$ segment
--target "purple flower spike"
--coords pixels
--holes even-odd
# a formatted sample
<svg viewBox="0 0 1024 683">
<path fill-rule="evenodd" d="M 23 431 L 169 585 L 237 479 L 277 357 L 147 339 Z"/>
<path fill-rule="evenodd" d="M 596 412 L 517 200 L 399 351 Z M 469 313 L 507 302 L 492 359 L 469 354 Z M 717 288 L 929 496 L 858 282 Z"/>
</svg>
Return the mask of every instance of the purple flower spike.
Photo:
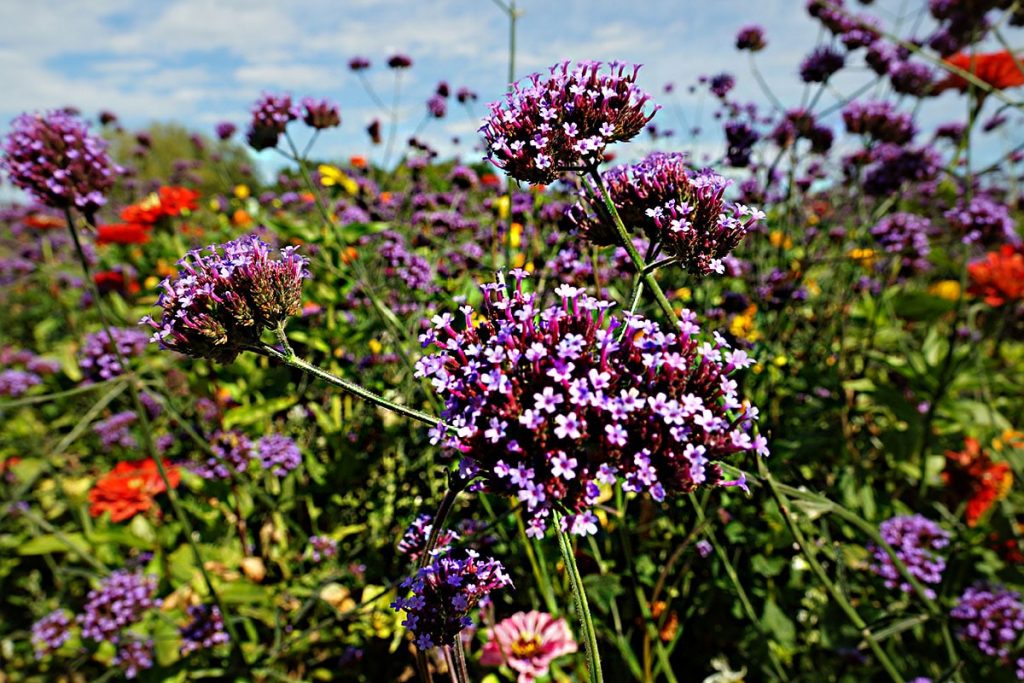
<svg viewBox="0 0 1024 683">
<path fill-rule="evenodd" d="M 122 630 L 140 621 L 148 610 L 159 607 L 161 600 L 154 598 L 158 578 L 154 575 L 146 575 L 125 570 L 119 570 L 114 572 L 103 581 L 98 589 L 92 590 L 88 595 L 83 611 L 77 618 L 81 631 L 82 637 L 97 641 L 113 640 Z"/>
<path fill-rule="evenodd" d="M 429 539 L 432 529 L 432 516 L 423 513 L 417 517 L 404 533 L 397 546 L 399 552 L 409 556 L 411 560 L 418 561 Z M 459 539 L 459 534 L 451 530 L 445 529 L 439 534 L 435 545 L 434 552 L 439 553 L 447 551 L 451 543 Z"/>
<path fill-rule="evenodd" d="M 908 572 L 923 584 L 938 585 L 946 565 L 945 559 L 936 552 L 949 544 L 950 535 L 935 523 L 920 515 L 892 517 L 878 527 L 882 538 L 891 546 L 900 560 L 906 565 Z M 887 587 L 897 588 L 906 593 L 912 593 L 912 586 L 902 578 L 888 553 L 882 547 L 872 546 L 868 549 L 874 554 L 875 562 L 870 569 L 883 578 Z M 934 600 L 935 591 L 926 587 L 924 593 Z"/>
<path fill-rule="evenodd" d="M 317 130 L 323 130 L 340 126 L 342 121 L 339 106 L 325 99 L 319 100 L 305 97 L 302 101 L 303 113 L 303 120 L 306 125 Z"/>
<path fill-rule="evenodd" d="M 959 634 L 964 639 L 972 642 L 982 653 L 996 658 L 1002 663 L 1008 663 L 1011 649 L 1024 630 L 1024 604 L 1019 593 L 997 586 L 981 584 L 967 588 L 950 614 L 952 618 L 960 622 Z"/>
<path fill-rule="evenodd" d="M 56 651 L 71 638 L 71 615 L 66 609 L 57 609 L 35 622 L 31 629 L 31 636 L 35 657 L 38 660 Z"/>
<path fill-rule="evenodd" d="M 185 656 L 198 650 L 210 649 L 217 645 L 229 642 L 230 638 L 224 627 L 223 618 L 220 611 L 216 606 L 202 604 L 189 606 L 186 611 L 190 619 L 189 623 L 180 629 L 181 640 L 180 653 Z"/>
</svg>

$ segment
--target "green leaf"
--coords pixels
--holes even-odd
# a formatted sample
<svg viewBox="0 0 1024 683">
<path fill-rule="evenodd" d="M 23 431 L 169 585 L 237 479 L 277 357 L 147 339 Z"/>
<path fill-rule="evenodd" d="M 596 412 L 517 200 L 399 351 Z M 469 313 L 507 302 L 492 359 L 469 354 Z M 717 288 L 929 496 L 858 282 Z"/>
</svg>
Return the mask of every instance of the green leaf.
<svg viewBox="0 0 1024 683">
<path fill-rule="evenodd" d="M 74 552 L 87 553 L 89 548 L 84 536 L 79 533 L 71 533 L 60 536 L 54 534 L 47 534 L 35 537 L 20 546 L 17 552 L 21 555 L 39 555 L 53 553 Z"/>
<path fill-rule="evenodd" d="M 793 646 L 795 642 L 796 629 L 794 624 L 785 614 L 773 600 L 769 599 L 765 604 L 764 612 L 762 616 L 762 623 L 769 632 L 773 634 L 774 638 L 781 644 L 785 646 Z"/>
<path fill-rule="evenodd" d="M 226 412 L 224 419 L 224 428 L 229 429 L 239 426 L 251 425 L 266 419 L 277 413 L 288 409 L 297 402 L 297 398 L 293 396 L 285 396 L 267 400 L 258 404 L 236 407 Z"/>
</svg>

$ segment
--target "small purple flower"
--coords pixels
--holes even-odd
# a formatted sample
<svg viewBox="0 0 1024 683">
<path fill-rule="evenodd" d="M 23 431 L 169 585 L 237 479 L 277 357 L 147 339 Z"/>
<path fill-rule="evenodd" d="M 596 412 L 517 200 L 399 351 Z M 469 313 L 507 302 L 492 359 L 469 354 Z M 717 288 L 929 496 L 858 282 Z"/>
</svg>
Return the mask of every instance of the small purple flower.
<svg viewBox="0 0 1024 683">
<path fill-rule="evenodd" d="M 231 138 L 237 130 L 237 126 L 231 122 L 225 121 L 217 124 L 215 128 L 215 132 L 219 140 L 225 141 Z"/>
<path fill-rule="evenodd" d="M 192 464 L 190 468 L 197 475 L 207 479 L 229 479 L 234 474 L 243 473 L 256 456 L 256 451 L 251 441 L 239 431 L 217 431 L 209 440 L 209 446 L 213 453 L 202 462 Z"/>
<path fill-rule="evenodd" d="M 1024 630 L 1024 604 L 1019 593 L 997 586 L 978 584 L 966 589 L 949 615 L 960 623 L 959 634 L 961 638 L 973 642 L 978 649 L 985 654 L 996 658 L 1002 663 L 1007 663 L 1012 648 Z"/>
<path fill-rule="evenodd" d="M 302 102 L 303 114 L 303 120 L 306 125 L 318 131 L 340 126 L 342 121 L 339 106 L 326 99 L 318 100 L 311 98 L 304 98 Z"/>
<path fill-rule="evenodd" d="M 325 559 L 331 558 L 337 555 L 338 547 L 338 541 L 326 536 L 314 535 L 309 538 L 309 554 L 313 562 L 318 563 Z"/>
<path fill-rule="evenodd" d="M 42 379 L 37 374 L 17 369 L 7 369 L 0 372 L 0 396 L 17 397 L 22 395 L 32 387 L 41 383 Z"/>
<path fill-rule="evenodd" d="M 153 666 L 153 644 L 152 640 L 131 637 L 120 641 L 112 663 L 122 669 L 127 679 L 135 679 L 141 671 L 147 670 Z"/>
<path fill-rule="evenodd" d="M 252 112 L 252 118 L 247 135 L 248 144 L 258 151 L 269 148 L 276 147 L 280 136 L 285 133 L 287 124 L 299 117 L 299 111 L 293 104 L 290 95 L 264 94 L 262 98 L 255 103 Z"/>
<path fill-rule="evenodd" d="M 908 114 L 896 111 L 891 103 L 883 101 L 871 101 L 865 102 L 853 101 L 843 109 L 842 115 L 847 131 L 853 134 L 864 135 L 878 141 L 899 144 L 909 143 L 916 131 L 912 117 Z"/>
<path fill-rule="evenodd" d="M 84 342 L 79 352 L 79 366 L 87 380 L 97 382 L 111 379 L 120 375 L 125 371 L 118 358 L 118 352 L 125 361 L 141 355 L 145 350 L 149 338 L 143 331 L 132 328 L 110 328 L 110 335 L 104 330 L 86 335 Z"/>
<path fill-rule="evenodd" d="M 401 587 L 412 593 L 404 597 L 399 597 L 390 605 L 397 611 L 404 610 L 407 615 L 403 623 L 413 634 L 416 646 L 421 650 L 450 645 L 462 630 L 473 624 L 468 614 L 481 600 L 494 590 L 513 585 L 501 563 L 493 558 L 484 558 L 474 551 L 468 549 L 455 554 L 442 555 L 402 582 Z"/>
<path fill-rule="evenodd" d="M 256 454 L 263 469 L 270 470 L 274 476 L 283 477 L 298 467 L 302 461 L 301 453 L 295 441 L 288 437 L 278 434 L 272 434 L 263 437 L 257 442 Z"/>
<path fill-rule="evenodd" d="M 477 93 L 464 86 L 458 89 L 456 93 L 456 99 L 461 104 L 466 104 L 470 102 L 476 101 L 478 97 Z"/>
<path fill-rule="evenodd" d="M 764 34 L 764 30 L 761 26 L 755 25 L 751 25 L 742 28 L 737 34 L 736 39 L 736 46 L 738 50 L 746 50 L 752 52 L 756 52 L 765 48 L 767 44 Z"/>
<path fill-rule="evenodd" d="M 397 548 L 400 553 L 408 555 L 412 561 L 418 561 L 426 546 L 433 528 L 431 515 L 421 514 L 409 526 L 398 543 Z M 451 543 L 459 539 L 459 534 L 452 530 L 444 529 L 438 534 L 433 553 L 447 552 Z"/>
<path fill-rule="evenodd" d="M 723 100 L 727 95 L 735 86 L 735 78 L 730 74 L 726 73 L 722 73 L 709 78 L 709 89 L 712 94 Z"/>
<path fill-rule="evenodd" d="M 107 152 L 107 144 L 103 139 L 89 135 L 88 125 L 67 112 L 58 110 L 40 114 L 23 114 L 12 121 L 12 130 L 4 143 L 0 169 L 4 170 L 14 185 L 29 192 L 45 205 L 59 209 L 77 209 L 87 214 L 93 214 L 106 203 L 106 197 L 121 169 L 112 163 Z"/>
<path fill-rule="evenodd" d="M 906 566 L 908 572 L 923 584 L 938 585 L 946 565 L 945 559 L 936 552 L 949 544 L 950 535 L 935 523 L 920 515 L 892 517 L 879 525 L 880 535 L 893 549 L 897 556 Z M 871 570 L 883 578 L 888 588 L 897 588 L 906 593 L 911 593 L 913 589 L 909 582 L 903 579 L 889 555 L 883 548 L 871 545 L 869 549 L 874 555 L 875 563 L 871 565 Z M 924 591 L 928 597 L 934 599 L 936 592 L 927 586 Z"/>
<path fill-rule="evenodd" d="M 899 274 L 903 276 L 928 270 L 930 266 L 928 259 L 930 251 L 929 237 L 935 230 L 928 218 L 909 213 L 897 212 L 888 215 L 871 229 L 871 234 L 886 252 L 900 258 L 901 264 Z"/>
<path fill-rule="evenodd" d="M 735 120 L 724 123 L 724 129 L 727 145 L 726 157 L 729 165 L 736 168 L 747 168 L 750 164 L 753 147 L 760 140 L 760 135 L 747 123 Z"/>
<path fill-rule="evenodd" d="M 93 425 L 93 431 L 100 436 L 104 448 L 108 449 L 118 446 L 128 449 L 138 448 L 137 442 L 131 433 L 131 426 L 138 419 L 134 411 L 123 411 Z"/>
<path fill-rule="evenodd" d="M 355 56 L 348 63 L 349 69 L 355 72 L 360 72 L 369 69 L 371 65 L 370 60 L 360 56 Z"/>
<path fill-rule="evenodd" d="M 429 116 L 440 119 L 445 116 L 447 109 L 447 104 L 445 98 L 440 95 L 435 94 L 427 100 L 426 105 Z"/>
<path fill-rule="evenodd" d="M 413 62 L 412 58 L 405 54 L 397 53 L 388 58 L 387 64 L 389 68 L 398 70 L 410 68 L 412 66 Z"/>
<path fill-rule="evenodd" d="M 640 66 L 629 67 L 620 63 L 610 63 L 605 71 L 600 62 L 581 62 L 572 67 L 569 61 L 551 67 L 548 79 L 536 73 L 523 82 L 515 84 L 504 100 L 490 104 L 490 113 L 480 130 L 487 144 L 488 159 L 511 176 L 522 181 L 545 184 L 555 181 L 566 169 L 595 165 L 600 162 L 608 144 L 633 139 L 655 114 L 644 110 L 651 97 L 635 85 Z"/>
<path fill-rule="evenodd" d="M 56 651 L 71 638 L 71 614 L 66 610 L 61 608 L 53 611 L 40 619 L 33 624 L 31 630 L 31 639 L 36 660 L 39 660 Z"/>
<path fill-rule="evenodd" d="M 220 644 L 229 642 L 230 638 L 224 627 L 223 618 L 219 609 L 213 605 L 200 604 L 188 606 L 187 613 L 190 621 L 180 629 L 181 643 L 180 652 L 183 657 L 198 650 L 210 649 Z"/>
<path fill-rule="evenodd" d="M 154 597 L 157 586 L 157 576 L 122 570 L 118 570 L 106 577 L 97 589 L 90 591 L 82 613 L 78 615 L 77 620 L 81 628 L 82 637 L 97 641 L 113 641 L 122 630 L 140 621 L 149 610 L 159 607 L 161 601 Z"/>
<path fill-rule="evenodd" d="M 269 246 L 254 233 L 234 241 L 190 251 L 179 262 L 179 273 L 161 283 L 162 292 L 157 302 L 163 311 L 159 321 L 146 316 L 141 322 L 157 330 L 152 339 L 165 348 L 195 357 L 204 357 L 223 362 L 231 362 L 243 348 L 258 346 L 264 330 L 274 328 L 301 311 L 302 281 L 309 276 L 306 258 L 298 254 L 296 246 L 282 248 L 278 257 L 273 257 Z"/>
<path fill-rule="evenodd" d="M 945 212 L 944 216 L 953 230 L 961 236 L 963 242 L 967 244 L 981 244 L 987 246 L 997 245 L 1007 242 L 1015 245 L 1020 242 L 1015 223 L 1006 204 L 984 194 L 977 194 L 968 200 L 962 197 L 953 208 Z"/>
<path fill-rule="evenodd" d="M 701 558 L 707 558 L 712 551 L 712 546 L 710 542 L 706 539 L 702 539 L 696 543 L 696 549 Z"/>
<path fill-rule="evenodd" d="M 800 77 L 806 83 L 823 83 L 828 81 L 831 76 L 843 68 L 845 61 L 844 54 L 829 46 L 823 46 L 814 50 L 800 65 Z"/>
<path fill-rule="evenodd" d="M 890 81 L 894 90 L 898 93 L 921 97 L 927 94 L 934 82 L 934 72 L 927 65 L 906 61 L 899 61 L 890 65 L 889 72 Z"/>
</svg>

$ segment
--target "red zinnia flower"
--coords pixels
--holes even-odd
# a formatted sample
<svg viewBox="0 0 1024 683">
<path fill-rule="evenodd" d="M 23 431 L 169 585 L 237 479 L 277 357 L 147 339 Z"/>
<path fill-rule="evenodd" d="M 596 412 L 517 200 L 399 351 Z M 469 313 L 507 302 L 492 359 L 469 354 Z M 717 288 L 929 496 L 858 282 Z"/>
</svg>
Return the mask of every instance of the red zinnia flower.
<svg viewBox="0 0 1024 683">
<path fill-rule="evenodd" d="M 197 201 L 199 197 L 199 193 L 193 190 L 183 187 L 173 186 L 166 186 L 159 189 L 159 200 L 163 215 L 170 217 L 180 215 L 183 210 L 187 210 L 192 211 L 197 209 L 198 205 Z"/>
<path fill-rule="evenodd" d="M 1024 85 L 1024 73 L 1008 50 L 998 52 L 969 54 L 960 52 L 944 60 L 945 63 L 971 73 L 980 80 L 999 90 Z M 933 90 L 936 94 L 948 89 L 955 89 L 965 93 L 970 86 L 969 82 L 959 74 L 950 73 L 946 78 L 936 84 Z"/>
<path fill-rule="evenodd" d="M 140 286 L 135 278 L 119 270 L 110 270 L 106 271 L 101 271 L 94 274 L 94 280 L 101 294 L 113 292 L 117 292 L 122 295 L 129 294 L 134 294 L 140 292 Z"/>
<path fill-rule="evenodd" d="M 139 513 L 147 511 L 152 507 L 154 496 L 165 491 L 166 487 L 158 471 L 156 463 L 151 457 L 143 461 L 121 462 L 112 470 L 98 480 L 89 493 L 90 513 L 93 517 L 99 517 L 105 512 L 111 512 L 111 521 L 118 522 L 127 520 Z M 176 488 L 180 482 L 180 475 L 177 468 L 165 462 L 164 464 L 171 487 Z"/>
<path fill-rule="evenodd" d="M 107 244 L 145 244 L 150 240 L 149 225 L 136 223 L 119 223 L 98 225 L 96 243 L 100 245 Z"/>
<path fill-rule="evenodd" d="M 1013 475 L 1008 463 L 994 463 L 974 438 L 965 438 L 965 449 L 960 452 L 946 451 L 946 467 L 942 474 L 943 481 L 957 502 L 967 499 L 965 515 L 968 527 L 973 527 L 995 502 L 1006 496 L 1012 484 Z"/>
<path fill-rule="evenodd" d="M 985 259 L 973 262 L 967 265 L 971 283 L 968 291 L 973 295 L 984 297 L 985 302 L 993 306 L 1000 306 L 1009 302 L 1021 301 L 1024 297 L 1024 250 L 1021 246 L 1003 245 L 999 251 L 989 252 Z"/>
<path fill-rule="evenodd" d="M 25 226 L 35 230 L 47 230 L 65 228 L 65 220 L 56 216 L 40 213 L 32 213 L 25 217 L 22 221 Z"/>
<path fill-rule="evenodd" d="M 126 207 L 120 213 L 121 219 L 127 223 L 135 223 L 147 225 L 153 225 L 163 218 L 179 216 L 183 210 L 195 210 L 198 206 L 197 201 L 199 193 L 188 188 L 176 186 L 163 186 L 155 193 L 151 194 L 141 201 Z"/>
</svg>

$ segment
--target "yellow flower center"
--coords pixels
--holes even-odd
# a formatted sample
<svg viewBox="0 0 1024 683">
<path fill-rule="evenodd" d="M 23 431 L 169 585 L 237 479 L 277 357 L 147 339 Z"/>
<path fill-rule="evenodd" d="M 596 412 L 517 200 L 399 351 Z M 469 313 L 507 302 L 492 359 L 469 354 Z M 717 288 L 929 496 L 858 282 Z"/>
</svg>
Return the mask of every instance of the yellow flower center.
<svg viewBox="0 0 1024 683">
<path fill-rule="evenodd" d="M 527 658 L 532 657 L 539 653 L 541 648 L 541 640 L 539 635 L 530 633 L 522 633 L 511 646 L 511 651 L 516 657 L 523 658 Z"/>
</svg>

